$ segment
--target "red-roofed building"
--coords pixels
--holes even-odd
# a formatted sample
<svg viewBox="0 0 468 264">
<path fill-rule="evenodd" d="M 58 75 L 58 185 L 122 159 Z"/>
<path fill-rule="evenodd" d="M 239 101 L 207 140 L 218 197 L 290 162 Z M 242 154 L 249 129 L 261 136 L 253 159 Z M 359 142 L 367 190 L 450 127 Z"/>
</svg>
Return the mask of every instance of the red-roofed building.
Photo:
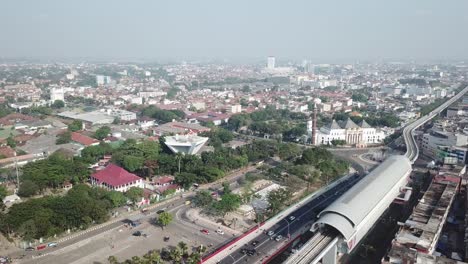
<svg viewBox="0 0 468 264">
<path fill-rule="evenodd" d="M 10 158 L 15 156 L 15 150 L 8 146 L 3 146 L 5 147 L 0 147 L 0 156 L 3 158 Z"/>
<path fill-rule="evenodd" d="M 126 192 L 129 188 L 134 187 L 144 188 L 144 184 L 143 179 L 137 176 L 114 164 L 109 164 L 106 168 L 95 173 L 91 175 L 91 184 L 97 186 L 112 190 L 123 192 Z"/>
<path fill-rule="evenodd" d="M 182 189 L 180 185 L 176 184 L 168 184 L 170 185 L 161 186 L 156 188 L 156 192 L 161 195 L 166 191 L 171 189 L 175 191 L 175 193 L 179 193 Z"/>
<path fill-rule="evenodd" d="M 76 132 L 72 132 L 71 135 L 71 140 L 82 145 L 87 146 L 98 145 L 99 143 L 99 141 L 95 139 L 82 134 Z"/>
<path fill-rule="evenodd" d="M 161 176 L 163 177 L 158 177 L 154 179 L 154 183 L 157 187 L 169 185 L 173 183 L 174 181 L 174 177 L 170 176 Z"/>
</svg>

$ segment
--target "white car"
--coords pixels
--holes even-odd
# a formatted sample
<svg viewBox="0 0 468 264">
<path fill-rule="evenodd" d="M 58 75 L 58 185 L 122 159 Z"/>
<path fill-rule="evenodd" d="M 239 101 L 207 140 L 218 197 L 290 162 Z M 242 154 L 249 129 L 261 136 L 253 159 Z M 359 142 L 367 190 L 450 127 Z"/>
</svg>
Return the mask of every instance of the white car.
<svg viewBox="0 0 468 264">
<path fill-rule="evenodd" d="M 275 240 L 278 241 L 279 241 L 283 238 L 282 235 L 277 235 L 279 236 L 276 236 Z"/>
<path fill-rule="evenodd" d="M 216 230 L 216 234 L 217 233 L 221 235 L 224 235 L 224 231 L 220 229 Z"/>
<path fill-rule="evenodd" d="M 295 220 L 295 216 L 290 216 L 289 219 L 291 221 Z"/>
</svg>

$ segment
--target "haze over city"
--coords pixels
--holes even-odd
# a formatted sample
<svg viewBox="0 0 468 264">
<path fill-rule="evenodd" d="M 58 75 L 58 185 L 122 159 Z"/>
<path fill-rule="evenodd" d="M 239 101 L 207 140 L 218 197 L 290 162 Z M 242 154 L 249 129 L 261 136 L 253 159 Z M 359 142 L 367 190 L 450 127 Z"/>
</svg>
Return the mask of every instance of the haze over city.
<svg viewBox="0 0 468 264">
<path fill-rule="evenodd" d="M 232 1 L 205 0 L 199 1 L 77 1 L 46 1 L 5 1 L 0 4 L 2 12 L 0 19 L 1 26 L 0 58 L 91 58 L 116 60 L 121 59 L 233 59 L 237 60 L 261 58 L 271 55 L 284 59 L 315 59 L 320 61 L 401 59 L 410 60 L 460 60 L 468 58 L 468 30 L 467 1 L 458 0 L 452 1 L 407 1 L 403 0 L 389 1 L 319 1 L 295 0 L 286 2 L 269 0 L 253 1 L 244 0 Z"/>
<path fill-rule="evenodd" d="M 468 264 L 468 14 L 468 1 L 400 0 L 325 1 L 307 0 L 152 0 L 130 1 L 112 0 L 20 0 L 0 2 L 0 264 L 319 264 L 378 264 L 425 263 Z"/>
</svg>

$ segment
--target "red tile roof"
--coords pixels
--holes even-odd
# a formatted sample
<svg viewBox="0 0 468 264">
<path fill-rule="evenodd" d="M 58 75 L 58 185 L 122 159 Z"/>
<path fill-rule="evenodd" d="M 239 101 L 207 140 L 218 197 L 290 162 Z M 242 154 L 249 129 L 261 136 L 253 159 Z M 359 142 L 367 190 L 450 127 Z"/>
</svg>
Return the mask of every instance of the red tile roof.
<svg viewBox="0 0 468 264">
<path fill-rule="evenodd" d="M 181 188 L 181 186 L 177 184 L 170 184 L 172 185 L 161 186 L 156 189 L 158 193 L 162 194 L 163 192 L 167 190 L 172 189 L 176 190 L 176 191 Z"/>
<path fill-rule="evenodd" d="M 111 186 L 115 187 L 127 184 L 129 184 L 142 179 L 134 174 L 128 172 L 124 169 L 114 164 L 110 164 L 104 169 L 93 174 L 91 176 L 101 183 L 105 183 Z"/>
<path fill-rule="evenodd" d="M 24 121 L 29 120 L 27 121 L 34 120 L 38 120 L 33 117 L 29 116 L 19 113 L 13 113 L 1 118 L 0 119 L 0 124 L 3 125 L 12 125 L 17 122 L 22 121 Z"/>
<path fill-rule="evenodd" d="M 174 180 L 174 178 L 170 176 L 165 176 L 161 177 L 159 177 L 153 182 L 156 183 L 154 184 L 161 185 L 173 182 Z"/>
<path fill-rule="evenodd" d="M 95 139 L 81 134 L 76 132 L 72 132 L 71 135 L 71 140 L 75 142 L 79 143 L 86 146 L 92 145 L 98 143 L 99 143 L 99 141 Z"/>
<path fill-rule="evenodd" d="M 4 157 L 2 158 L 10 158 L 15 156 L 15 149 L 14 151 L 11 147 L 7 146 L 4 146 L 6 147 L 0 147 L 0 155 Z"/>
</svg>

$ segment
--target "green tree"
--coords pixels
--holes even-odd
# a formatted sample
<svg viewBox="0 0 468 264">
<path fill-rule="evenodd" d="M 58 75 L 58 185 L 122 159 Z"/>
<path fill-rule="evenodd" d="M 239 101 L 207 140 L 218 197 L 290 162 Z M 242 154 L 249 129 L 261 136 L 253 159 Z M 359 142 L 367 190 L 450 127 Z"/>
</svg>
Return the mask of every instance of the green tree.
<svg viewBox="0 0 468 264">
<path fill-rule="evenodd" d="M 126 156 L 123 158 L 123 162 L 122 164 L 124 168 L 131 172 L 133 172 L 143 167 L 144 162 L 144 158 L 135 156 Z"/>
<path fill-rule="evenodd" d="M 198 192 L 197 192 L 193 200 L 194 204 L 198 206 L 203 207 L 210 205 L 214 200 L 210 192 L 206 190 L 202 190 Z"/>
<path fill-rule="evenodd" d="M 15 148 L 17 144 L 15 140 L 13 138 L 11 134 L 7 139 L 7 141 L 6 141 L 8 146 L 12 148 Z"/>
<path fill-rule="evenodd" d="M 270 207 L 269 207 L 273 214 L 275 214 L 280 211 L 282 207 L 286 204 L 286 202 L 290 201 L 292 197 L 292 193 L 289 190 L 281 188 L 280 189 L 274 190 L 269 193 L 267 197 Z"/>
<path fill-rule="evenodd" d="M 126 197 L 134 204 L 135 204 L 140 201 L 143 196 L 143 189 L 142 189 L 138 187 L 131 187 L 125 194 Z"/>
<path fill-rule="evenodd" d="M 287 160 L 292 159 L 301 155 L 302 151 L 300 147 L 298 145 L 291 143 L 284 143 L 279 145 L 279 157 L 283 160 Z"/>
<path fill-rule="evenodd" d="M 337 146 L 345 145 L 346 143 L 346 141 L 345 140 L 341 140 L 335 139 L 336 140 L 332 140 L 331 143 L 332 145 Z"/>
<path fill-rule="evenodd" d="M 103 127 L 98 128 L 94 134 L 94 138 L 101 140 L 107 137 L 111 132 L 111 131 L 110 127 L 106 126 L 101 126 Z"/>
<path fill-rule="evenodd" d="M 25 180 L 21 182 L 20 187 L 18 191 L 18 195 L 22 197 L 29 197 L 34 195 L 38 193 L 39 191 L 39 187 L 33 181 L 29 180 Z"/>
<path fill-rule="evenodd" d="M 64 101 L 60 100 L 55 100 L 51 105 L 52 108 L 57 109 L 63 108 L 65 105 Z"/>
<path fill-rule="evenodd" d="M 149 264 L 162 264 L 163 262 L 161 258 L 161 256 L 159 252 L 155 250 L 151 250 L 151 251 L 144 255 L 144 259 L 148 261 Z"/>
<path fill-rule="evenodd" d="M 242 88 L 242 92 L 247 93 L 249 93 L 251 90 L 249 86 L 248 85 L 244 85 Z"/>
<path fill-rule="evenodd" d="M 163 228 L 172 222 L 173 218 L 172 214 L 171 214 L 168 212 L 163 212 L 159 215 L 158 220 L 158 222 L 161 226 Z"/>
<path fill-rule="evenodd" d="M 222 183 L 223 189 L 223 194 L 229 194 L 231 193 L 230 184 L 229 182 L 224 182 Z"/>
<path fill-rule="evenodd" d="M 182 259 L 182 253 L 179 248 L 176 247 L 171 250 L 169 254 L 172 261 L 173 259 L 174 263 L 181 263 Z"/>
<path fill-rule="evenodd" d="M 65 131 L 57 136 L 56 145 L 65 144 L 71 142 L 71 132 L 69 131 Z"/>
<path fill-rule="evenodd" d="M 107 260 L 108 260 L 109 264 L 118 264 L 118 259 L 114 256 L 110 255 L 112 256 L 109 256 Z"/>
<path fill-rule="evenodd" d="M 179 245 L 177 245 L 181 252 L 184 257 L 188 255 L 188 247 L 186 243 L 182 241 L 181 241 L 177 244 Z"/>
<path fill-rule="evenodd" d="M 368 97 L 364 94 L 360 93 L 353 93 L 351 98 L 352 98 L 353 101 L 362 102 L 366 102 L 368 101 Z"/>
<path fill-rule="evenodd" d="M 168 90 L 166 97 L 169 99 L 174 99 L 176 96 L 180 91 L 180 89 L 176 88 L 172 88 Z"/>
<path fill-rule="evenodd" d="M 214 208 L 216 212 L 224 216 L 225 215 L 229 212 L 230 212 L 234 211 L 240 207 L 242 200 L 240 196 L 240 195 L 235 194 L 231 193 L 226 193 L 228 194 L 224 194 L 221 196 L 221 200 L 213 204 L 213 208 Z"/>
<path fill-rule="evenodd" d="M 131 259 L 131 263 L 134 264 L 143 264 L 141 258 L 138 256 L 133 256 Z"/>
<path fill-rule="evenodd" d="M 175 194 L 176 190 L 172 189 L 166 189 L 161 195 L 165 197 Z"/>
<path fill-rule="evenodd" d="M 248 99 L 242 98 L 241 97 L 240 103 L 242 107 L 247 107 L 249 103 L 247 100 Z"/>
<path fill-rule="evenodd" d="M 122 206 L 126 204 L 127 199 L 123 193 L 122 192 L 114 191 L 110 191 L 107 193 L 107 197 L 108 199 L 111 203 L 113 207 L 118 207 Z"/>
<path fill-rule="evenodd" d="M 7 195 L 8 194 L 7 189 L 4 185 L 0 185 L 0 203 Z"/>
<path fill-rule="evenodd" d="M 75 132 L 81 130 L 82 130 L 83 125 L 82 121 L 78 120 L 74 120 L 73 122 L 68 125 L 68 130 L 73 131 L 71 132 Z"/>
<path fill-rule="evenodd" d="M 196 182 L 197 176 L 196 174 L 192 173 L 184 172 L 180 172 L 182 173 L 177 173 L 175 177 L 175 181 L 179 184 L 186 190 L 187 190 Z"/>
<path fill-rule="evenodd" d="M 187 264 L 197 264 L 201 262 L 201 257 L 200 253 L 196 252 L 192 252 L 188 258 L 187 259 Z"/>
</svg>

